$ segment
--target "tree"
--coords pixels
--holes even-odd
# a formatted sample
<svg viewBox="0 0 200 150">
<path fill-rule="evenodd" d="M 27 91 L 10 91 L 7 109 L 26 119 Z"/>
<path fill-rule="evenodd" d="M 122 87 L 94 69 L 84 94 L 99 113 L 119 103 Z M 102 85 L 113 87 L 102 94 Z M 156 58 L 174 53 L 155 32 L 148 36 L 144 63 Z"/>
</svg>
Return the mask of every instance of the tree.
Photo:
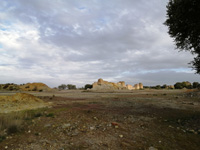
<svg viewBox="0 0 200 150">
<path fill-rule="evenodd" d="M 186 81 L 182 82 L 178 82 L 174 85 L 175 89 L 184 89 L 182 88 L 192 89 L 192 84 L 190 82 Z"/>
<path fill-rule="evenodd" d="M 161 86 L 160 85 L 156 85 L 155 88 L 156 89 L 161 89 Z"/>
<path fill-rule="evenodd" d="M 175 86 L 174 84 L 175 89 L 183 89 L 184 88 L 182 84 L 183 83 L 178 82 L 176 84 L 175 82 Z"/>
<path fill-rule="evenodd" d="M 186 81 L 185 81 L 183 83 L 182 81 L 182 85 L 184 88 L 191 89 L 192 88 L 192 84 L 190 82 Z"/>
<path fill-rule="evenodd" d="M 193 82 L 193 86 L 192 84 L 193 88 L 199 88 L 200 86 L 200 84 L 197 82 Z"/>
<path fill-rule="evenodd" d="M 200 16 L 200 4 L 199 0 L 170 0 L 167 6 L 167 18 L 164 24 L 168 26 L 169 30 L 168 32 L 173 39 L 174 37 L 174 40 L 178 49 L 190 51 L 192 54 L 196 54 L 196 56 L 192 62 L 189 64 L 191 64 L 193 69 L 196 70 L 196 73 L 200 74 Z"/>
<path fill-rule="evenodd" d="M 90 84 L 86 84 L 84 88 L 86 90 L 87 89 L 91 89 L 93 86 Z"/>
<path fill-rule="evenodd" d="M 68 84 L 67 83 L 67 87 L 70 91 L 70 89 L 76 89 L 76 85 Z"/>
<path fill-rule="evenodd" d="M 59 90 L 63 90 L 66 89 L 67 85 L 63 84 L 62 84 L 59 86 L 58 87 Z"/>
<path fill-rule="evenodd" d="M 161 85 L 161 88 L 166 89 L 167 87 L 167 85 L 165 83 L 162 87 Z"/>
</svg>

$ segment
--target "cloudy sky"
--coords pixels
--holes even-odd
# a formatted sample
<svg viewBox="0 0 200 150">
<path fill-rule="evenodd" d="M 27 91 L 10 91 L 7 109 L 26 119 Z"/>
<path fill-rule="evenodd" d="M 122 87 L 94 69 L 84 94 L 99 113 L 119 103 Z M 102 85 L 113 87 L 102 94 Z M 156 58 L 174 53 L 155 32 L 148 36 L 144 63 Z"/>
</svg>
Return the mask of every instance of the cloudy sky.
<svg viewBox="0 0 200 150">
<path fill-rule="evenodd" d="M 129 84 L 133 84 L 141 82 L 145 85 L 169 84 L 173 84 L 178 81 L 188 81 L 192 82 L 196 81 L 200 82 L 200 76 L 194 74 L 194 71 L 189 67 L 188 62 L 192 61 L 194 56 L 187 52 L 178 52 L 175 48 L 173 41 L 169 36 L 167 32 L 167 27 L 162 24 L 166 18 L 166 7 L 168 0 L 66 0 L 1 0 L 0 11 L 0 83 L 13 83 L 42 82 L 51 87 L 55 87 L 62 83 L 69 84 L 75 84 L 79 87 L 83 86 L 88 83 L 92 83 L 99 78 L 114 82 L 120 81 L 124 81 Z"/>
</svg>

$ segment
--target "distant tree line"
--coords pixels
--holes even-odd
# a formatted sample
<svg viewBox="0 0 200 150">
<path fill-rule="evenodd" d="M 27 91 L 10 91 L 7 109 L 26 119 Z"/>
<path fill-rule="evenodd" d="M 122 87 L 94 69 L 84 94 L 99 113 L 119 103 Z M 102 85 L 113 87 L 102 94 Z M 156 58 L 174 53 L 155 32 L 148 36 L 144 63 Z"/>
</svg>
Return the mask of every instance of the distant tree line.
<svg viewBox="0 0 200 150">
<path fill-rule="evenodd" d="M 187 81 L 183 81 L 185 82 L 177 82 L 173 85 L 167 85 L 165 84 L 161 86 L 162 85 L 150 86 L 144 86 L 144 88 L 159 89 L 184 89 L 182 88 L 191 89 L 200 89 L 200 83 L 199 82 L 195 82 L 191 83 Z"/>
<path fill-rule="evenodd" d="M 193 89 L 200 88 L 200 83 L 196 82 L 193 82 L 191 85 L 191 83 L 187 81 L 185 82 L 178 82 L 174 85 L 175 89 L 184 89 L 182 88 Z"/>
<path fill-rule="evenodd" d="M 69 90 L 73 89 L 77 89 L 76 85 L 70 84 L 65 85 L 67 84 L 62 84 L 58 86 L 58 89 L 61 90 L 69 89 Z M 92 88 L 92 84 L 87 84 L 83 87 L 81 88 L 77 88 L 83 90 L 86 89 L 84 90 L 91 89 Z"/>
<path fill-rule="evenodd" d="M 76 86 L 77 85 L 69 84 L 65 85 L 67 84 L 62 84 L 58 86 L 58 89 L 61 90 L 70 89 L 68 90 L 77 89 Z"/>
</svg>

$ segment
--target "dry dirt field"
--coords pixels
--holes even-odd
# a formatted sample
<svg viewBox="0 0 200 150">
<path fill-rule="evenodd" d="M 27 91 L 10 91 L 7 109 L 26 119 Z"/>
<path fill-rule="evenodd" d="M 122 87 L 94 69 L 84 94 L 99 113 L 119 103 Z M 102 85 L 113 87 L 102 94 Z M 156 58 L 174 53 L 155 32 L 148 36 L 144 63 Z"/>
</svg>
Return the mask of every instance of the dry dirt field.
<svg viewBox="0 0 200 150">
<path fill-rule="evenodd" d="M 77 90 L 76 91 L 66 90 L 67 91 L 51 92 L 40 92 L 30 93 L 47 102 L 52 102 L 52 108 L 42 108 L 26 112 L 21 123 L 21 127 L 15 132 L 15 130 L 8 135 L 0 138 L 0 150 L 8 149 L 9 150 L 200 150 L 200 97 L 199 92 L 195 92 L 183 90 L 145 90 L 113 92 L 89 92 Z M 0 93 L 0 95 L 11 95 L 15 93 Z M 14 112 L 15 116 L 21 112 Z M 9 115 L 7 114 L 1 114 L 1 118 L 4 115 Z"/>
</svg>

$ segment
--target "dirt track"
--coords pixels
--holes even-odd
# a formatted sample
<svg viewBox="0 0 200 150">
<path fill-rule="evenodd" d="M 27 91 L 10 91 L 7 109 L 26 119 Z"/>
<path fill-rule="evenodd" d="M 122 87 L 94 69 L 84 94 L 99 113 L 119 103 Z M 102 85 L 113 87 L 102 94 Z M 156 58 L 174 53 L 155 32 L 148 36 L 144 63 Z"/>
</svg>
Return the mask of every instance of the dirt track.
<svg viewBox="0 0 200 150">
<path fill-rule="evenodd" d="M 23 130 L 16 134 L 10 135 L 7 139 L 0 143 L 0 149 L 27 150 L 66 150 L 70 149 L 75 150 L 90 149 L 109 150 L 127 150 L 125 149 L 136 150 L 140 149 L 143 150 L 153 149 L 166 150 L 200 150 L 200 101 L 198 93 L 192 93 L 181 90 L 137 90 L 139 91 L 127 92 L 101 92 L 97 93 L 78 91 L 68 91 L 49 93 L 40 92 L 32 94 L 48 102 L 52 102 L 53 104 L 52 108 L 48 108 L 37 110 L 41 115 L 25 121 L 23 125 Z M 51 114 L 49 116 L 45 114 Z"/>
</svg>

